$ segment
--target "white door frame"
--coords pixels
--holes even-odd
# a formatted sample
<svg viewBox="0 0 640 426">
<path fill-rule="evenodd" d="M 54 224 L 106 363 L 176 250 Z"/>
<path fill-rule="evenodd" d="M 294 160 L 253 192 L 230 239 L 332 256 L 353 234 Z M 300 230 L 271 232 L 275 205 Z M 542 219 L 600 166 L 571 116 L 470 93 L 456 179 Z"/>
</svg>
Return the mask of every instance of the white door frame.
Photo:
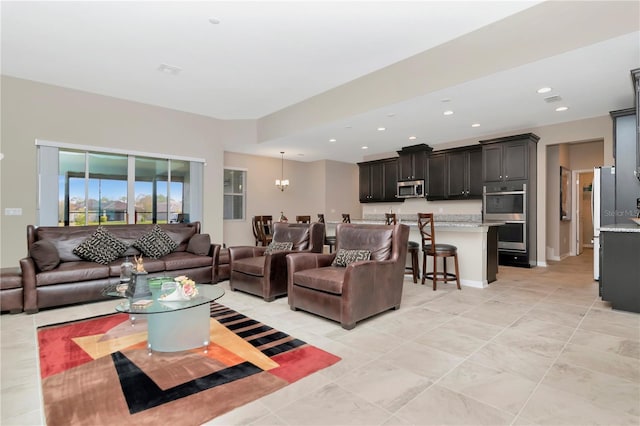
<svg viewBox="0 0 640 426">
<path fill-rule="evenodd" d="M 579 247 L 579 234 L 581 230 L 580 223 L 580 200 L 582 196 L 582 189 L 580 186 L 579 175 L 582 173 L 593 173 L 593 169 L 579 169 L 577 170 L 572 170 L 572 180 L 573 184 L 572 197 L 572 211 L 575 213 L 572 219 L 573 223 L 571 227 L 570 237 L 572 242 L 570 249 L 570 255 L 575 256 L 582 252 L 582 247 Z"/>
</svg>

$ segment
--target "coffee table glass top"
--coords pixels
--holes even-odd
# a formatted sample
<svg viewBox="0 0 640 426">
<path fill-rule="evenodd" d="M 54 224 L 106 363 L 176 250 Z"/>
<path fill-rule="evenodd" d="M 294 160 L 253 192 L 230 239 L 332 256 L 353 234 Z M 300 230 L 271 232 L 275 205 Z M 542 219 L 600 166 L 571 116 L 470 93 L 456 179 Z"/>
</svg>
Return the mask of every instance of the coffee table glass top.
<svg viewBox="0 0 640 426">
<path fill-rule="evenodd" d="M 109 296 L 122 298 L 122 301 L 116 307 L 117 311 L 126 313 L 145 314 L 165 313 L 194 307 L 208 303 L 218 299 L 224 295 L 224 290 L 217 285 L 205 285 L 201 284 L 197 285 L 198 291 L 198 295 L 191 299 L 178 301 L 167 301 L 160 299 L 160 296 L 168 292 L 161 287 L 162 282 L 152 282 L 150 278 L 149 285 L 151 296 L 132 299 L 126 298 L 124 291 L 116 291 L 116 286 L 111 286 L 105 290 L 104 294 Z M 149 301 L 149 303 L 141 305 L 135 302 L 139 302 L 142 300 Z M 173 278 L 168 278 L 169 283 Z"/>
</svg>

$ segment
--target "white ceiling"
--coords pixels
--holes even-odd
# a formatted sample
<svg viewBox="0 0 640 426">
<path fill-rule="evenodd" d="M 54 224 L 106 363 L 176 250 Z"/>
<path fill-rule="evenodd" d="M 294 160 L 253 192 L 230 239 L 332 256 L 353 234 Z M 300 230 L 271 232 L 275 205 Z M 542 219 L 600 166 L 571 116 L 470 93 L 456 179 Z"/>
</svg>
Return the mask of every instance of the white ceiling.
<svg viewBox="0 0 640 426">
<path fill-rule="evenodd" d="M 508 1 L 316 2 L 297 1 L 101 2 L 1 2 L 2 74 L 228 120 L 257 120 L 259 127 L 269 129 L 293 111 L 312 111 L 317 102 L 332 99 L 336 106 L 333 114 L 307 114 L 295 128 L 260 133 L 258 142 L 225 141 L 225 150 L 278 157 L 283 150 L 288 158 L 304 161 L 323 159 L 356 162 L 366 156 L 394 151 L 409 144 L 426 143 L 432 146 L 461 139 L 477 138 L 560 122 L 605 115 L 611 110 L 632 107 L 633 95 L 629 71 L 640 66 L 640 22 L 626 26 L 617 16 L 637 12 L 637 2 L 625 2 L 622 10 L 608 15 L 591 11 L 589 4 L 614 2 L 567 2 L 567 6 L 587 23 L 593 22 L 593 31 L 550 24 L 562 18 L 543 2 Z M 474 51 L 482 50 L 483 61 L 490 65 L 481 73 L 475 73 L 454 50 L 439 75 L 395 74 L 394 81 L 384 81 L 381 93 L 368 81 L 416 58 L 457 42 Z M 508 52 L 497 48 L 493 59 L 484 37 L 501 40 L 522 37 L 519 48 Z M 518 34 L 508 22 L 534 21 L 535 34 Z M 371 88 L 362 99 L 349 99 L 351 88 L 364 81 Z M 571 42 L 559 38 L 541 49 L 535 40 L 550 33 L 567 35 Z M 176 76 L 158 70 L 162 63 L 182 69 Z M 562 102 L 548 104 L 542 98 L 552 95 L 562 96 Z M 545 84 L 555 89 L 545 96 L 534 91 Z M 417 88 L 412 96 L 405 95 L 403 85 Z M 563 104 L 570 108 L 561 114 L 553 110 Z M 448 79 L 460 81 L 455 84 L 435 84 Z M 445 108 L 456 112 L 451 116 L 442 116 Z M 399 85 L 396 97 L 388 85 Z M 213 17 L 221 22 L 215 26 L 208 21 Z M 382 133 L 374 130 L 381 125 L 388 129 Z"/>
</svg>

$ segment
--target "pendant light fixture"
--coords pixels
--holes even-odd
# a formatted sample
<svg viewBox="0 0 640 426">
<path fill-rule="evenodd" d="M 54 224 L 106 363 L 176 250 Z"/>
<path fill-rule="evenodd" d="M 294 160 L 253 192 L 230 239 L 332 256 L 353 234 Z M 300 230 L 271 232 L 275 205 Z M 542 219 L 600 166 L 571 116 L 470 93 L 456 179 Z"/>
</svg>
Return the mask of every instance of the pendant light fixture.
<svg viewBox="0 0 640 426">
<path fill-rule="evenodd" d="M 275 182 L 276 187 L 280 189 L 283 192 L 285 188 L 289 186 L 289 181 L 288 179 L 284 179 L 284 152 L 280 152 L 282 157 L 281 164 L 281 179 L 276 179 Z"/>
</svg>

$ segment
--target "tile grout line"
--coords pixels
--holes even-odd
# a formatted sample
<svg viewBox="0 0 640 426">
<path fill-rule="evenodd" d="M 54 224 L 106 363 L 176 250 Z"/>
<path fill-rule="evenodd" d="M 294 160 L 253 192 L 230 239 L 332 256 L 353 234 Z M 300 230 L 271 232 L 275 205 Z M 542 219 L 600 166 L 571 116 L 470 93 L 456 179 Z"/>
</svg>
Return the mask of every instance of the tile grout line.
<svg viewBox="0 0 640 426">
<path fill-rule="evenodd" d="M 543 375 L 529 395 L 524 403 L 514 418 L 511 424 L 512 426 L 519 419 L 522 413 L 527 406 L 529 402 L 551 370 L 557 362 L 573 338 L 583 322 L 597 301 L 597 297 L 589 307 L 584 315 L 580 320 L 574 329 L 574 330 L 565 343 Z"/>
<path fill-rule="evenodd" d="M 425 392 L 440 382 L 443 378 L 447 376 L 467 361 L 477 352 L 487 345 L 497 337 L 501 335 L 505 330 L 509 328 L 535 307 L 541 301 L 538 301 L 533 305 L 523 314 L 511 323 L 506 326 L 498 333 L 466 357 L 461 361 L 435 380 L 426 388 L 411 399 L 405 403 L 403 407 L 409 404 Z M 474 309 L 475 309 L 482 304 L 492 301 L 497 297 L 501 295 L 496 293 L 496 295 L 484 301 L 480 304 L 472 307 L 455 316 L 429 331 L 433 330 L 458 318 L 466 318 L 461 315 Z M 502 413 L 513 416 L 514 414 L 465 394 L 445 387 L 447 389 L 451 391 L 465 396 L 465 397 L 492 408 Z M 456 355 L 434 348 L 435 349 L 450 355 Z M 400 416 L 398 416 L 394 413 L 393 415 L 404 420 L 406 420 Z M 547 298 L 551 294 L 547 294 L 543 299 Z M 493 366 L 489 368 L 495 369 Z M 499 302 L 501 300 L 495 300 Z M 489 325 L 493 324 L 485 323 Z"/>
</svg>

